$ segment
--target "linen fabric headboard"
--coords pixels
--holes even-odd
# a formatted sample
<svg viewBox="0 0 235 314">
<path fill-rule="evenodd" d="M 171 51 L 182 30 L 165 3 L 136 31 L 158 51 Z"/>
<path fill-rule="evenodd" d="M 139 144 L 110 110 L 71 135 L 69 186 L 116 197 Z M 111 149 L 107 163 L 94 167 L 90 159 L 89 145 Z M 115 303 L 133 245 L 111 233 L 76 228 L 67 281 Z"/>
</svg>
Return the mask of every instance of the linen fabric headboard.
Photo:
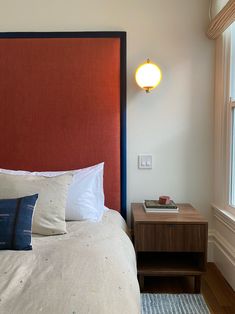
<svg viewBox="0 0 235 314">
<path fill-rule="evenodd" d="M 104 161 L 105 165 L 104 183 L 106 206 L 121 211 L 125 217 L 126 201 L 126 71 L 126 32 L 63 32 L 61 33 L 0 33 L 0 168 L 36 171 L 80 169 Z"/>
</svg>

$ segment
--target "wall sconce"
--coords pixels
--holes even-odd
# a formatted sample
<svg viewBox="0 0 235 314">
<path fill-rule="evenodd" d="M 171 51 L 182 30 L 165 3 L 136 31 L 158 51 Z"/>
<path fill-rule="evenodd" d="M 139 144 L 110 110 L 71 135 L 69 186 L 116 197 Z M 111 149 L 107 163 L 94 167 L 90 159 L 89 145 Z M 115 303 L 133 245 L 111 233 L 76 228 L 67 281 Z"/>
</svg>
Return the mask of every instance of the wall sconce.
<svg viewBox="0 0 235 314">
<path fill-rule="evenodd" d="M 148 59 L 147 60 L 147 61 L 139 66 L 136 71 L 135 78 L 138 85 L 146 91 L 146 93 L 148 93 L 153 89 L 160 83 L 162 76 L 161 70 L 160 69 L 157 65 L 153 63 Z"/>
</svg>

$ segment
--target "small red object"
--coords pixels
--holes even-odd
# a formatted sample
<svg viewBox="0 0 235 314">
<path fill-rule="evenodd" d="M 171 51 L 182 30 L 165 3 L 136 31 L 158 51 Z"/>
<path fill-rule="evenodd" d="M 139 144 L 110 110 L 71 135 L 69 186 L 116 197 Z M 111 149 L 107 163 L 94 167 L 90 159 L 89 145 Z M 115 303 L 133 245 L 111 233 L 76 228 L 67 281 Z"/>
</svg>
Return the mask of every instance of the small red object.
<svg viewBox="0 0 235 314">
<path fill-rule="evenodd" d="M 159 199 L 159 204 L 165 205 L 170 204 L 170 197 L 168 196 L 160 196 Z"/>
</svg>

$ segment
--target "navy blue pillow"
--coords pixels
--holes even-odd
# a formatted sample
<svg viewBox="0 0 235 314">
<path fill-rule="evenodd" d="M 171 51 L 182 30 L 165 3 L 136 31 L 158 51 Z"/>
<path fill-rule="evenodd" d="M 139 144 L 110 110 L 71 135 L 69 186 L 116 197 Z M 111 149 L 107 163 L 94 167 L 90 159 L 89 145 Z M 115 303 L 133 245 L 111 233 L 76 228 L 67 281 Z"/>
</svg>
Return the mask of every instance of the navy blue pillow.
<svg viewBox="0 0 235 314">
<path fill-rule="evenodd" d="M 35 204 L 39 195 L 37 194 L 29 196 L 14 199 L 8 199 L 0 200 L 0 250 L 32 250 L 31 240 L 32 228 L 32 218 Z"/>
</svg>

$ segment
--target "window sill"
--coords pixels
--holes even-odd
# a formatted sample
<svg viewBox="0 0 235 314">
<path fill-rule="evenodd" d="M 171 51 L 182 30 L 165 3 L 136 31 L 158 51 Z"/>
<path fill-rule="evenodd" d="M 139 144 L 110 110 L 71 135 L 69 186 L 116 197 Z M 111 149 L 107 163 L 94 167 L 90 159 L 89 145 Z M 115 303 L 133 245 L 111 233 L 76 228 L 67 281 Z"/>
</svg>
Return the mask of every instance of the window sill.
<svg viewBox="0 0 235 314">
<path fill-rule="evenodd" d="M 214 210 L 214 216 L 220 220 L 221 220 L 227 224 L 234 232 L 235 229 L 235 214 L 233 210 L 234 209 L 222 209 L 216 205 L 215 204 L 211 204 L 211 205 Z"/>
</svg>

